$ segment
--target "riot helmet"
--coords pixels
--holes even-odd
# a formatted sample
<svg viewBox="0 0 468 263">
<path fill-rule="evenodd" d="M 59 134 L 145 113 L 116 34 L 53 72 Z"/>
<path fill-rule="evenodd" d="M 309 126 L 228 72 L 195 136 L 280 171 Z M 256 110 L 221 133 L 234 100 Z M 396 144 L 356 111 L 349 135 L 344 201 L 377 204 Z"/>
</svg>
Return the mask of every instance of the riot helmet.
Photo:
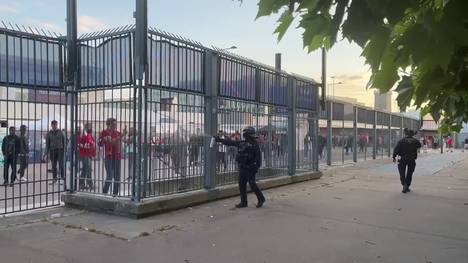
<svg viewBox="0 0 468 263">
<path fill-rule="evenodd" d="M 249 126 L 243 129 L 243 137 L 247 140 L 252 139 L 256 139 L 257 137 L 256 132 L 254 127 Z"/>
</svg>

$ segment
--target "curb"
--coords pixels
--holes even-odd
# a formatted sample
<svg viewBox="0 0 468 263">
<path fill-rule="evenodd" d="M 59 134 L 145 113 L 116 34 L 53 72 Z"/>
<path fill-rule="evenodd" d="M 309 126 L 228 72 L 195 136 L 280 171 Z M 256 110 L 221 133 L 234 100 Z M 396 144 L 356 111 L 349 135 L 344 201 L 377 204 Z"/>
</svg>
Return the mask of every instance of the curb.
<svg viewBox="0 0 468 263">
<path fill-rule="evenodd" d="M 218 187 L 214 189 L 204 189 L 156 197 L 145 199 L 140 202 L 132 202 L 131 200 L 122 198 L 113 198 L 106 196 L 83 193 L 67 193 L 62 195 L 62 200 L 67 207 L 76 208 L 98 212 L 107 213 L 137 219 L 165 212 L 222 199 L 239 195 L 238 185 L 233 184 Z M 262 190 L 306 181 L 311 180 L 318 179 L 322 176 L 322 172 L 308 172 L 290 176 L 281 176 L 273 178 L 264 179 L 258 182 L 258 186 Z"/>
</svg>

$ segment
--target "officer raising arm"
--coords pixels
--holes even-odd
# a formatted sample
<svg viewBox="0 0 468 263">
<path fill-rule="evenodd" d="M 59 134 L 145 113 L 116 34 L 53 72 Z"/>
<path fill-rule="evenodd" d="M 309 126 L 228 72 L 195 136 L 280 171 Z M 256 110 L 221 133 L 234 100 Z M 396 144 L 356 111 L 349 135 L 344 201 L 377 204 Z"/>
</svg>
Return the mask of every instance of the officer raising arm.
<svg viewBox="0 0 468 263">
<path fill-rule="evenodd" d="M 412 130 L 405 128 L 404 131 L 406 137 L 400 140 L 394 149 L 393 158 L 393 162 L 396 162 L 396 157 L 399 156 L 398 164 L 398 168 L 400 176 L 400 180 L 403 187 L 402 193 L 406 193 L 411 191 L 409 187 L 410 187 L 413 173 L 415 169 L 418 149 L 421 147 L 421 143 L 416 139 L 412 137 L 417 133 Z"/>
<path fill-rule="evenodd" d="M 256 207 L 258 208 L 262 207 L 266 200 L 256 183 L 255 176 L 261 165 L 261 154 L 259 146 L 256 140 L 257 138 L 254 127 L 248 127 L 243 130 L 244 140 L 238 141 L 231 140 L 228 138 L 222 138 L 218 136 L 215 137 L 216 142 L 219 142 L 225 145 L 230 146 L 237 147 L 237 151 L 236 160 L 238 164 L 239 174 L 239 186 L 241 202 L 235 206 L 238 208 L 243 208 L 248 206 L 247 199 L 247 182 L 249 183 L 250 187 L 257 197 L 258 201 Z"/>
</svg>

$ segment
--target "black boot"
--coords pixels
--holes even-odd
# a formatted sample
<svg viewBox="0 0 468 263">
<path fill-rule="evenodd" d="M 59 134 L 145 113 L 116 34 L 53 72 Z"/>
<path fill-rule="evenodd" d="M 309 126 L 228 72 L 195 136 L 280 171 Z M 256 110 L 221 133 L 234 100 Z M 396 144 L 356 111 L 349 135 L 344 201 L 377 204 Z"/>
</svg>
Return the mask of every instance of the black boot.
<svg viewBox="0 0 468 263">
<path fill-rule="evenodd" d="M 403 185 L 403 188 L 402 193 L 407 193 L 408 191 L 408 186 L 407 185 Z"/>
<path fill-rule="evenodd" d="M 246 204 L 240 203 L 234 206 L 237 208 L 244 208 L 249 206 L 245 203 Z"/>
<path fill-rule="evenodd" d="M 259 200 L 256 206 L 256 208 L 261 208 L 265 202 L 267 200 L 263 199 L 261 200 Z"/>
</svg>

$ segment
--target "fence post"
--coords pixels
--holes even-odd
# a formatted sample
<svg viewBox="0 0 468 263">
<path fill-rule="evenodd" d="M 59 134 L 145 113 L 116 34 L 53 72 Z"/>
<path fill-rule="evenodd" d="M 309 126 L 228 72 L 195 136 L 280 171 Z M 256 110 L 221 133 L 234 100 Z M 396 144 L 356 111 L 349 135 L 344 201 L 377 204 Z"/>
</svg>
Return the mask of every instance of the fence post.
<svg viewBox="0 0 468 263">
<path fill-rule="evenodd" d="M 273 138 L 273 133 L 272 116 L 275 112 L 276 110 L 273 105 L 268 105 L 267 122 L 267 137 L 265 155 L 265 166 L 269 168 L 273 167 L 272 166 L 273 158 L 272 150 Z M 281 53 L 276 53 L 275 56 L 275 80 L 274 85 L 278 88 L 281 84 Z M 256 71 L 256 76 L 258 76 L 259 78 L 258 72 L 260 71 Z M 256 93 L 259 97 L 260 96 L 260 92 Z"/>
<path fill-rule="evenodd" d="M 210 144 L 211 138 L 217 134 L 218 110 L 218 90 L 219 60 L 217 54 L 209 50 L 205 50 L 204 56 L 204 77 L 205 97 L 204 120 L 204 129 L 206 134 L 203 147 L 204 147 L 204 154 L 205 158 L 204 163 L 204 169 L 205 173 L 204 178 L 204 187 L 207 189 L 213 189 L 216 185 L 216 153 L 215 148 L 210 148 Z"/>
<path fill-rule="evenodd" d="M 76 149 L 77 141 L 76 125 L 77 109 L 77 92 L 79 85 L 80 78 L 78 70 L 77 28 L 77 15 L 76 0 L 67 0 L 67 48 L 68 64 L 66 80 L 66 97 L 69 97 L 70 101 L 70 136 L 71 140 L 70 151 L 70 192 L 74 192 L 76 188 L 74 184 L 78 172 L 77 153 Z M 66 158 L 64 158 L 64 162 L 66 163 Z M 66 170 L 66 165 L 64 165 L 64 166 Z"/>
<path fill-rule="evenodd" d="M 288 77 L 288 136 L 288 166 L 288 171 L 289 175 L 294 175 L 296 172 L 296 116 L 297 118 L 296 109 L 296 80 L 292 77 Z"/>
<path fill-rule="evenodd" d="M 332 156 L 333 138 L 332 116 L 333 108 L 333 103 L 332 101 L 328 101 L 327 110 L 327 165 L 329 165 L 329 167 L 332 163 Z"/>
<path fill-rule="evenodd" d="M 373 110 L 374 115 L 373 128 L 373 157 L 374 161 L 376 159 L 377 151 L 377 139 L 378 141 L 377 134 L 376 126 L 377 124 L 377 111 Z"/>
<path fill-rule="evenodd" d="M 357 119 L 357 107 L 355 106 L 353 106 L 353 134 L 354 138 L 353 143 L 353 161 L 356 162 L 357 162 L 357 142 L 358 138 Z"/>
<path fill-rule="evenodd" d="M 318 156 L 318 136 L 320 131 L 319 130 L 319 115 L 317 111 L 317 114 L 315 114 L 312 121 L 313 121 L 313 126 L 312 135 L 313 153 L 312 151 L 313 157 L 313 165 L 312 167 L 314 171 L 318 171 L 319 169 L 318 161 L 319 163 Z"/>
<path fill-rule="evenodd" d="M 135 169 L 137 177 L 136 178 L 134 197 L 134 201 L 139 202 L 142 196 L 142 177 L 146 176 L 147 172 L 145 168 L 147 161 L 147 156 L 143 151 L 142 142 L 144 142 L 143 136 L 146 132 L 147 128 L 143 118 L 143 111 L 146 111 L 144 105 L 146 105 L 146 99 L 143 94 L 147 94 L 145 81 L 147 70 L 147 46 L 148 36 L 147 13 L 147 0 L 136 0 L 136 10 L 134 14 L 136 27 L 135 26 L 134 64 L 136 85 L 138 97 L 137 103 L 138 109 L 137 114 L 138 131 L 136 135 L 136 140 L 137 150 L 135 156 L 136 156 Z"/>
</svg>

